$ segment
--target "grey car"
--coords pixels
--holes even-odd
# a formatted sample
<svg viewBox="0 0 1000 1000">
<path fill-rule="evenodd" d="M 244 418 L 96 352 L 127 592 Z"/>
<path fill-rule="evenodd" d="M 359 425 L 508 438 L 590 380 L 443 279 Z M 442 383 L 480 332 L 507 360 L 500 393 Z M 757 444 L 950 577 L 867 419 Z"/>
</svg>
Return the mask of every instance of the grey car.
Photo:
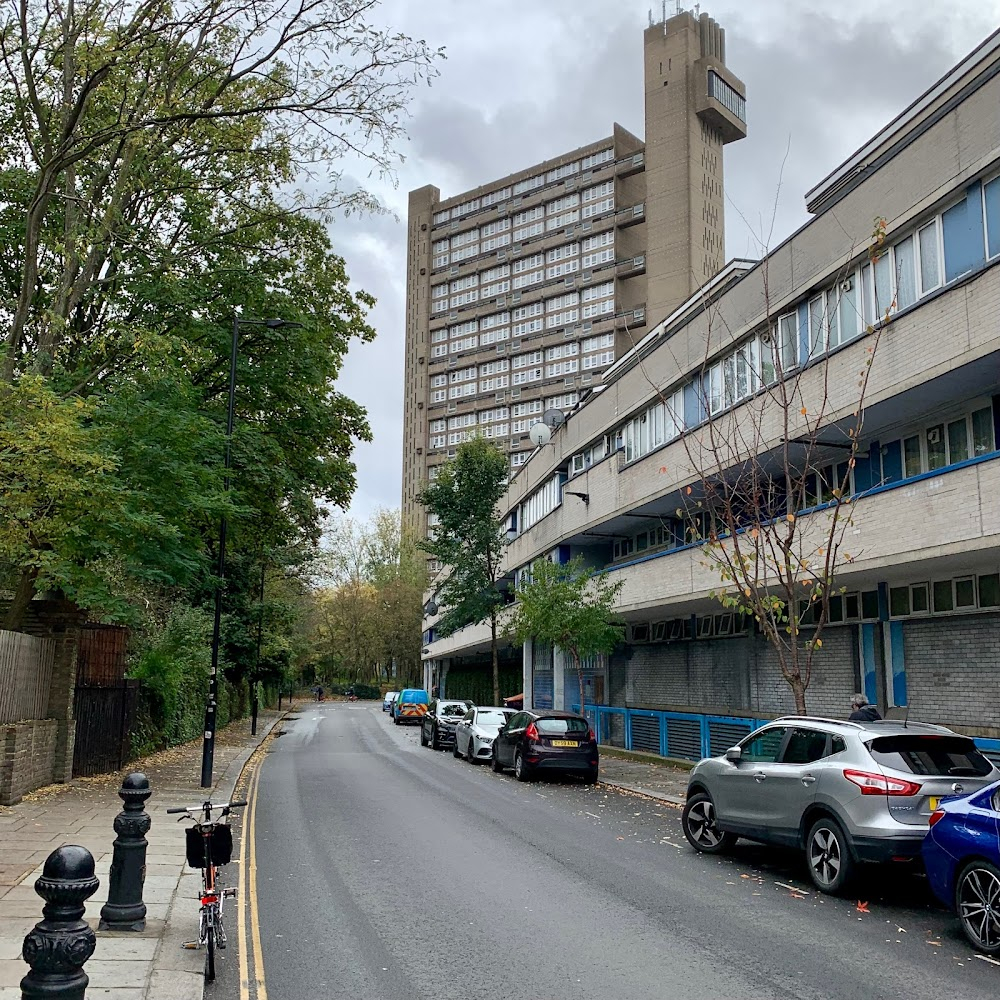
<svg viewBox="0 0 1000 1000">
<path fill-rule="evenodd" d="M 972 739 L 940 726 L 892 721 L 857 723 L 814 717 L 785 717 L 760 728 L 722 756 L 703 760 L 691 772 L 682 823 L 685 835 L 695 849 L 708 854 L 726 850 L 740 837 L 804 850 L 811 878 L 819 890 L 833 894 L 845 889 L 860 862 L 914 861 L 919 855 L 931 814 L 943 797 L 970 793 L 1000 778 L 1000 773 L 976 747 Z"/>
</svg>

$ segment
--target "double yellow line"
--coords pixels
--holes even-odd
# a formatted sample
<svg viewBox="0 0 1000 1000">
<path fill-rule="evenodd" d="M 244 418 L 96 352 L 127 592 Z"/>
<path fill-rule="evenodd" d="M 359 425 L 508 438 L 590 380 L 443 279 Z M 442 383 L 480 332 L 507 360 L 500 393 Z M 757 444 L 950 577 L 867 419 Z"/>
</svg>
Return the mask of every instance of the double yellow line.
<svg viewBox="0 0 1000 1000">
<path fill-rule="evenodd" d="M 238 938 L 241 1000 L 267 1000 L 259 923 L 259 912 L 257 890 L 256 848 L 254 835 L 257 792 L 262 761 L 257 761 L 254 765 L 247 791 L 248 806 L 244 814 L 240 856 L 240 891 L 237 898 L 237 909 L 239 921 Z M 251 984 L 247 944 L 248 924 L 252 948 L 254 977 Z"/>
</svg>

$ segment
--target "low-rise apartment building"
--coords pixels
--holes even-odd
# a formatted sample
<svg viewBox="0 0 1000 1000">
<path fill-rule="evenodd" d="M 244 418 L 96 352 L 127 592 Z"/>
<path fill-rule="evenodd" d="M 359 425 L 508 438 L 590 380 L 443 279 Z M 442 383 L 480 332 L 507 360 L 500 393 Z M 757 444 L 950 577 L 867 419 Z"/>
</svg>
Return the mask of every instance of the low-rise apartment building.
<svg viewBox="0 0 1000 1000">
<path fill-rule="evenodd" d="M 709 424 L 738 429 L 762 410 L 778 378 L 796 379 L 804 410 L 826 401 L 831 469 L 843 461 L 837 435 L 858 407 L 859 375 L 870 364 L 859 447 L 847 478 L 853 507 L 845 542 L 852 554 L 836 568 L 837 589 L 806 701 L 811 712 L 846 717 L 852 692 L 861 691 L 879 706 L 989 737 L 1000 737 L 1000 200 L 1000 31 L 987 40 L 806 196 L 812 219 L 759 262 L 733 261 L 603 374 L 602 381 L 514 476 L 505 499 L 511 528 L 507 562 L 513 576 L 537 559 L 583 557 L 623 582 L 619 610 L 628 627 L 620 649 L 587 665 L 587 703 L 604 741 L 688 758 L 725 749 L 757 721 L 793 710 L 794 704 L 771 647 L 751 618 L 727 611 L 713 596 L 720 574 L 676 514 L 697 477 L 689 441 Z M 528 646 L 520 656 L 526 703 L 571 707 L 578 698 L 561 651 Z M 450 668 L 470 669 L 488 643 L 478 625 L 441 640 L 427 619 L 427 669 L 446 682 Z M 782 451 L 781 423 L 756 418 L 760 454 Z M 885 244 L 876 260 L 869 253 L 874 220 L 884 220 Z M 823 517 L 822 488 L 812 504 L 795 512 L 801 520 Z"/>
</svg>

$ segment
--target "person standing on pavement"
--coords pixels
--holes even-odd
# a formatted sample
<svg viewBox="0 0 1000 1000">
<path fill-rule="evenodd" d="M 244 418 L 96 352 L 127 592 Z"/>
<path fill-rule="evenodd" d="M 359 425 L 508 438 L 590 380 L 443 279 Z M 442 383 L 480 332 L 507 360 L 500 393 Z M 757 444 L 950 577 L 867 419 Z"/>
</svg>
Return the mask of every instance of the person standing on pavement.
<svg viewBox="0 0 1000 1000">
<path fill-rule="evenodd" d="M 857 722 L 865 722 L 880 721 L 882 718 L 876 707 L 870 704 L 865 696 L 860 693 L 855 693 L 851 702 L 851 713 L 848 721 Z"/>
</svg>

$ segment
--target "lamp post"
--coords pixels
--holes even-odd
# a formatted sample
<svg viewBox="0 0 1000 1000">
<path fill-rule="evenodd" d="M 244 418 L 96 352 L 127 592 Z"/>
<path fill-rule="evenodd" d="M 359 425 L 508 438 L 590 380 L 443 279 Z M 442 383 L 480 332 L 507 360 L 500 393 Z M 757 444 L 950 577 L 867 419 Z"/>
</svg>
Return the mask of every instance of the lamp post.
<svg viewBox="0 0 1000 1000">
<path fill-rule="evenodd" d="M 208 788 L 212 786 L 218 695 L 218 668 L 221 622 L 222 594 L 225 581 L 227 528 L 227 519 L 224 511 L 220 523 L 217 575 L 214 604 L 214 615 L 208 700 L 206 705 L 201 776 L 201 788 Z M 275 318 L 258 321 L 241 319 L 234 315 L 232 331 L 228 388 L 227 420 L 224 459 L 224 494 L 228 494 L 230 485 L 231 449 L 234 421 L 235 397 L 239 334 L 240 326 L 256 326 L 273 330 L 302 325 Z"/>
</svg>

